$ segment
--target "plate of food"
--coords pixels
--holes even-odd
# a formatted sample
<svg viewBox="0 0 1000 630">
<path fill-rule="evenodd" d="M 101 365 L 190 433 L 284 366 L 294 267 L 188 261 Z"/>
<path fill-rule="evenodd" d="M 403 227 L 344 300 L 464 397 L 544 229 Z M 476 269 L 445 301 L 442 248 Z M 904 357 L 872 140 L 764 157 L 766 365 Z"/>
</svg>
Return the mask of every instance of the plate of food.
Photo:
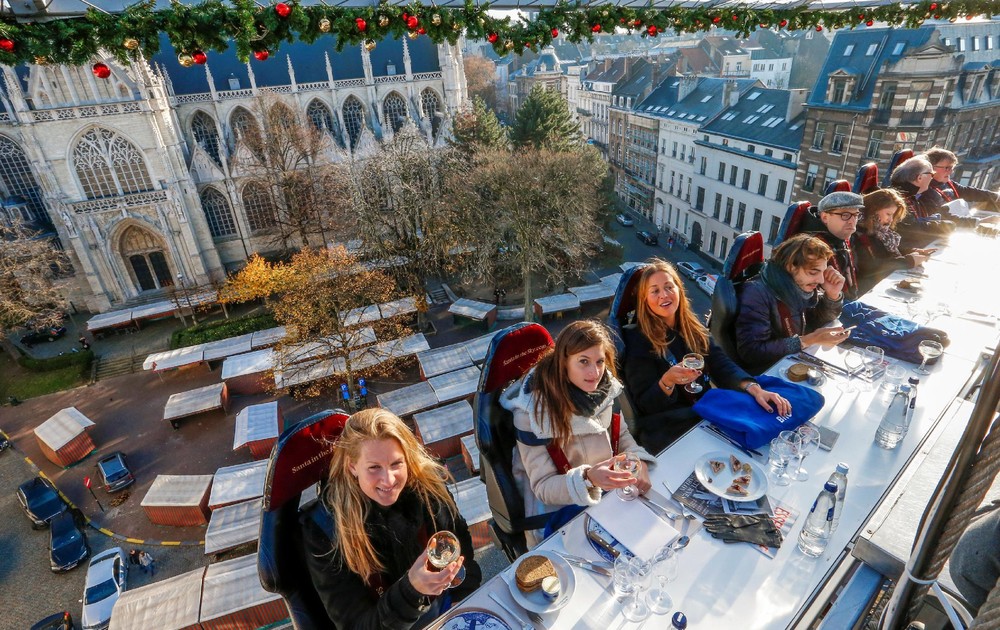
<svg viewBox="0 0 1000 630">
<path fill-rule="evenodd" d="M 918 279 L 904 279 L 894 284 L 892 288 L 902 293 L 909 295 L 919 295 L 922 291 L 922 282 Z"/>
<path fill-rule="evenodd" d="M 483 609 L 473 608 L 468 608 L 457 612 L 449 617 L 439 626 L 437 630 L 512 630 L 509 624 L 493 613 Z"/>
<path fill-rule="evenodd" d="M 767 475 L 762 466 L 745 455 L 737 455 L 730 452 L 713 452 L 702 457 L 696 462 L 694 470 L 697 479 L 706 489 L 720 497 L 733 501 L 750 501 L 758 499 L 767 492 Z"/>
<path fill-rule="evenodd" d="M 571 566 L 557 554 L 549 551 L 535 549 L 523 555 L 515 561 L 509 583 L 509 588 L 515 601 L 529 612 L 546 613 L 561 609 L 569 602 L 575 589 L 575 575 Z"/>
</svg>

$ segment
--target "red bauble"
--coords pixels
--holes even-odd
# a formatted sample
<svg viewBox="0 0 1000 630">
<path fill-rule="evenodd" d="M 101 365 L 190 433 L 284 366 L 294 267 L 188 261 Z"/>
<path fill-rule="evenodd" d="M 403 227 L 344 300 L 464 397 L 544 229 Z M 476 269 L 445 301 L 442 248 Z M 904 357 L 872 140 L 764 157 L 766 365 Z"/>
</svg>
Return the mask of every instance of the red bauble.
<svg viewBox="0 0 1000 630">
<path fill-rule="evenodd" d="M 417 31 L 417 33 L 422 35 L 425 34 L 426 34 L 426 30 L 424 27 L 420 27 Z"/>
<path fill-rule="evenodd" d="M 929 10 L 932 11 L 936 10 L 938 6 L 937 3 L 933 3 L 929 6 Z"/>
<path fill-rule="evenodd" d="M 601 25 L 599 24 L 594 24 L 591 29 L 593 33 L 600 33 L 602 29 Z"/>
<path fill-rule="evenodd" d="M 207 61 L 207 54 L 199 50 L 192 53 L 192 59 L 194 63 L 200 65 L 204 65 Z"/>
<path fill-rule="evenodd" d="M 934 17 L 934 19 L 940 19 L 942 18 L 941 14 L 935 14 Z"/>
<path fill-rule="evenodd" d="M 366 22 L 363 18 L 359 17 L 355 21 L 358 30 L 362 32 L 366 30 L 367 26 Z"/>
<path fill-rule="evenodd" d="M 714 24 L 718 24 L 721 20 L 722 19 L 718 16 L 716 16 L 712 18 L 712 23 Z"/>
<path fill-rule="evenodd" d="M 966 18 L 967 20 L 971 20 L 976 16 L 969 14 L 971 15 L 967 15 Z"/>
<path fill-rule="evenodd" d="M 559 36 L 559 32 L 557 28 L 552 28 L 551 31 L 551 35 L 553 39 L 557 38 Z"/>
<path fill-rule="evenodd" d="M 783 28 L 787 26 L 788 22 L 789 21 L 782 19 L 779 23 L 779 27 Z"/>
<path fill-rule="evenodd" d="M 6 38 L 0 38 L 0 50 L 9 53 L 13 52 L 15 45 L 14 41 L 10 39 Z"/>
<path fill-rule="evenodd" d="M 642 20 L 638 19 L 637 19 L 633 21 L 633 27 L 636 28 L 640 28 L 642 25 Z"/>
<path fill-rule="evenodd" d="M 817 32 L 821 32 L 823 29 L 824 28 L 820 25 L 817 25 L 815 28 L 815 29 Z"/>
<path fill-rule="evenodd" d="M 870 27 L 873 26 L 874 22 L 873 20 L 869 20 L 867 21 L 866 22 L 866 26 Z"/>
<path fill-rule="evenodd" d="M 487 37 L 488 41 L 492 44 L 496 42 L 498 39 L 498 35 L 495 33 L 489 33 Z"/>
<path fill-rule="evenodd" d="M 259 61 L 266 61 L 269 57 L 269 52 L 266 50 L 258 50 L 253 53 L 255 58 Z"/>
<path fill-rule="evenodd" d="M 861 21 L 865 21 L 866 17 L 864 14 L 859 14 L 858 16 L 858 20 Z"/>
<path fill-rule="evenodd" d="M 288 4 L 282 2 L 275 4 L 275 11 L 279 17 L 283 18 L 287 18 L 291 13 L 292 9 Z"/>
<path fill-rule="evenodd" d="M 419 19 L 415 16 L 407 16 L 406 21 L 407 27 L 412 30 L 416 29 L 419 25 Z"/>
<path fill-rule="evenodd" d="M 101 79 L 106 79 L 110 77 L 111 71 L 109 67 L 105 63 L 99 62 L 92 66 L 92 71 L 95 76 Z"/>
<path fill-rule="evenodd" d="M 734 21 L 738 21 L 739 18 L 738 15 L 734 14 L 731 17 L 732 20 Z"/>
<path fill-rule="evenodd" d="M 401 16 L 401 19 L 405 22 L 407 22 L 409 15 L 408 13 L 404 11 Z"/>
<path fill-rule="evenodd" d="M 656 26 L 654 25 L 649 25 L 647 28 L 647 32 L 648 36 L 655 37 L 657 34 L 658 30 Z"/>
</svg>

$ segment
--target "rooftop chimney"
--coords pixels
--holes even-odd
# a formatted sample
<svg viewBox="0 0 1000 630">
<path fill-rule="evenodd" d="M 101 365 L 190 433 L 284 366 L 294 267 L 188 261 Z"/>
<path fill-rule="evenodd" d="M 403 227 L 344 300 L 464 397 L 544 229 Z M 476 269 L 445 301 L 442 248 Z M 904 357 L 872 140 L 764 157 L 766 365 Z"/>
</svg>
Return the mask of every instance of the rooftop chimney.
<svg viewBox="0 0 1000 630">
<path fill-rule="evenodd" d="M 739 91 L 735 80 L 726 80 L 723 87 L 723 97 L 722 102 L 725 107 L 731 107 L 737 104 L 739 97 Z"/>
<path fill-rule="evenodd" d="M 679 102 L 686 98 L 697 86 L 699 79 L 697 76 L 690 74 L 684 74 L 679 77 L 680 81 L 678 88 L 678 92 L 677 101 Z"/>
<path fill-rule="evenodd" d="M 806 91 L 805 87 L 800 89 L 793 89 L 789 90 L 789 98 L 785 121 L 789 122 L 799 115 L 804 110 L 804 103 L 806 96 Z"/>
</svg>

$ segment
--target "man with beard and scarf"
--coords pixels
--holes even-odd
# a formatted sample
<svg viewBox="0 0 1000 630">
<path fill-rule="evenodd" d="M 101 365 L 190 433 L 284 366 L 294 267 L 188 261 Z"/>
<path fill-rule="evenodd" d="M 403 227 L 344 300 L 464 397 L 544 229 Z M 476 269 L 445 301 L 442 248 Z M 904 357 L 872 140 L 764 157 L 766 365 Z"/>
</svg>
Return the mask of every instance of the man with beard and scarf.
<svg viewBox="0 0 1000 630">
<path fill-rule="evenodd" d="M 598 321 L 577 321 L 566 327 L 557 337 L 554 350 L 545 355 L 528 373 L 509 387 L 500 398 L 500 405 L 512 412 L 517 441 L 512 463 L 515 480 L 524 499 L 526 517 L 550 514 L 545 530 L 553 530 L 583 509 L 600 501 L 602 492 L 635 484 L 642 494 L 651 488 L 647 466 L 656 460 L 634 441 L 624 421 L 614 419 L 613 403 L 624 388 L 615 375 L 615 349 L 608 330 Z M 615 456 L 628 452 L 635 453 L 643 462 L 635 476 L 630 473 L 612 470 Z M 538 529 L 525 532 L 529 547 L 537 544 L 543 537 Z"/>
<path fill-rule="evenodd" d="M 864 205 L 862 196 L 851 192 L 838 191 L 829 194 L 821 199 L 816 212 L 810 211 L 804 222 L 802 232 L 809 233 L 819 238 L 828 245 L 833 252 L 833 256 L 830 260 L 830 265 L 844 277 L 844 285 L 843 290 L 846 300 L 853 300 L 860 296 L 857 279 L 857 269 L 852 248 L 852 238 L 862 217 Z"/>
<path fill-rule="evenodd" d="M 740 286 L 738 314 L 735 323 L 738 361 L 750 374 L 759 374 L 785 355 L 796 353 L 811 345 L 834 346 L 849 338 L 849 334 L 842 326 L 824 326 L 837 318 L 842 308 L 844 277 L 828 263 L 834 252 L 821 240 L 809 234 L 799 234 L 784 242 L 773 251 L 771 260 L 764 264 L 757 277 Z"/>
</svg>

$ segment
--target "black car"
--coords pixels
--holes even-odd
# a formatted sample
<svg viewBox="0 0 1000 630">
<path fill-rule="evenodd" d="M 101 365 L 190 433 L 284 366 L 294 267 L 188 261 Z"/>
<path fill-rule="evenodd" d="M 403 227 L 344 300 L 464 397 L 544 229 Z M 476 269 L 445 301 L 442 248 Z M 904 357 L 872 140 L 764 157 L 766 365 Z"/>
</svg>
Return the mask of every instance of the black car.
<svg viewBox="0 0 1000 630">
<path fill-rule="evenodd" d="M 650 232 L 642 230 L 637 232 L 637 237 L 643 242 L 648 245 L 654 246 L 658 244 L 658 237 Z"/>
<path fill-rule="evenodd" d="M 33 529 L 40 529 L 47 526 L 54 518 L 68 509 L 67 504 L 62 500 L 52 484 L 47 480 L 40 477 L 35 478 L 20 485 L 16 493 L 18 501 L 31 521 Z"/>
<path fill-rule="evenodd" d="M 118 491 L 130 485 L 136 480 L 127 466 L 125 455 L 118 450 L 101 458 L 96 465 L 102 479 L 106 491 L 110 493 Z"/>
<path fill-rule="evenodd" d="M 57 327 L 48 327 L 34 330 L 23 336 L 20 339 L 21 344 L 28 346 L 45 341 L 52 342 L 66 334 L 67 328 L 62 325 Z"/>
<path fill-rule="evenodd" d="M 67 611 L 51 615 L 34 624 L 30 630 L 75 630 L 76 627 L 73 621 L 71 614 Z"/>
<path fill-rule="evenodd" d="M 68 510 L 53 518 L 50 524 L 50 567 L 53 572 L 65 572 L 75 567 L 89 555 L 89 549 L 85 535 L 78 526 L 74 514 Z"/>
</svg>

